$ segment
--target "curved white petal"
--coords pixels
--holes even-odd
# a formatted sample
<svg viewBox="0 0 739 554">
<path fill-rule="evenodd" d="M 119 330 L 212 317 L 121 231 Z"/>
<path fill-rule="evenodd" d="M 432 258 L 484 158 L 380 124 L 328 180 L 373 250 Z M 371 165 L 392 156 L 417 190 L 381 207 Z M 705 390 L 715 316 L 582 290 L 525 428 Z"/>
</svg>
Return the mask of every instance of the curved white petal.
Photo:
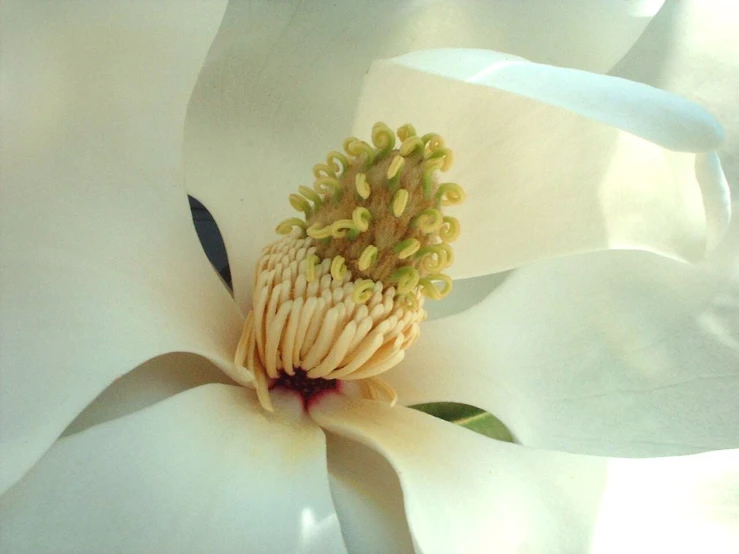
<svg viewBox="0 0 739 554">
<path fill-rule="evenodd" d="M 188 189 L 210 209 L 222 230 L 229 255 L 236 298 L 243 309 L 248 305 L 253 265 L 260 248 L 275 240 L 274 227 L 291 214 L 287 194 L 312 181 L 311 167 L 340 145 L 351 130 L 352 118 L 364 74 L 374 59 L 395 56 L 406 51 L 443 47 L 480 47 L 513 52 L 536 60 L 602 71 L 607 70 L 624 54 L 662 4 L 662 0 L 640 0 L 625 3 L 602 0 L 568 0 L 543 4 L 538 0 L 468 0 L 464 2 L 420 2 L 416 0 L 374 0 L 370 9 L 364 0 L 320 1 L 312 2 L 231 3 L 191 100 L 186 138 Z"/>
<path fill-rule="evenodd" d="M 122 417 L 153 405 L 177 394 L 206 384 L 217 383 L 235 385 L 235 383 L 207 359 L 194 354 L 182 352 L 172 352 L 149 360 L 117 379 L 97 396 L 69 425 L 64 432 L 64 436 L 80 432 L 92 426 Z"/>
<path fill-rule="evenodd" d="M 653 85 L 685 96 L 706 107 L 719 119 L 726 130 L 727 140 L 721 151 L 721 155 L 730 185 L 739 186 L 739 112 L 736 108 L 736 92 L 739 88 L 739 36 L 736 32 L 739 22 L 739 5 L 725 0 L 684 0 L 669 3 L 653 21 L 646 32 L 629 53 L 613 70 L 613 74 Z"/>
<path fill-rule="evenodd" d="M 80 410 L 112 381 L 149 358 L 169 351 L 188 350 L 225 365 L 238 336 L 239 317 L 229 296 L 207 262 L 195 235 L 180 177 L 181 135 L 187 98 L 220 15 L 217 3 L 182 4 L 175 1 L 153 8 L 145 3 L 107 5 L 84 2 L 44 3 L 3 3 L 2 81 L 3 85 L 0 159 L 3 180 L 0 207 L 0 382 L 1 491 L 19 477 L 42 453 Z"/>
<path fill-rule="evenodd" d="M 286 398 L 278 416 L 266 415 L 248 390 L 225 385 L 209 385 L 188 391 L 140 412 L 60 440 L 26 476 L 0 499 L 0 543 L 7 552 L 183 552 L 318 553 L 345 552 L 329 492 L 324 436 L 320 429 L 302 414 L 302 407 Z"/>
<path fill-rule="evenodd" d="M 329 478 L 332 495 L 348 552 L 352 554 L 374 554 L 378 553 L 413 554 L 414 549 L 404 512 L 402 491 L 395 472 L 385 459 L 374 451 L 354 441 L 329 433 L 327 437 Z"/>
<path fill-rule="evenodd" d="M 697 260 L 719 241 L 728 223 L 728 189 L 720 171 L 696 171 L 696 152 L 710 157 L 723 138 L 721 127 L 704 109 L 683 99 L 637 83 L 579 71 L 535 64 L 497 52 L 461 49 L 417 52 L 374 63 L 365 80 L 353 131 L 364 138 L 373 121 L 383 120 L 395 127 L 410 121 L 422 132 L 440 132 L 455 153 L 455 164 L 443 179 L 460 183 L 467 190 L 467 201 L 451 210 L 463 225 L 452 275 L 466 277 L 506 270 L 538 259 L 601 249 L 642 249 L 681 259 Z"/>
<path fill-rule="evenodd" d="M 739 225 L 734 225 L 725 241 L 706 264 L 696 267 L 640 252 L 602 252 L 536 263 L 513 272 L 484 302 L 459 315 L 424 323 L 417 343 L 410 348 L 403 363 L 386 375 L 405 404 L 444 400 L 463 402 L 485 408 L 506 423 L 521 444 L 593 454 L 629 456 L 672 455 L 739 446 L 738 411 L 739 379 Z"/>
<path fill-rule="evenodd" d="M 401 407 L 391 408 L 384 403 L 333 396 L 319 402 L 311 411 L 312 418 L 328 430 L 363 443 L 384 455 L 395 469 L 403 489 L 407 518 L 420 551 L 426 554 L 457 552 L 473 553 L 554 552 L 732 552 L 739 544 L 739 450 L 682 457 L 638 460 L 610 459 L 533 449 L 492 440 L 421 413 Z"/>
</svg>

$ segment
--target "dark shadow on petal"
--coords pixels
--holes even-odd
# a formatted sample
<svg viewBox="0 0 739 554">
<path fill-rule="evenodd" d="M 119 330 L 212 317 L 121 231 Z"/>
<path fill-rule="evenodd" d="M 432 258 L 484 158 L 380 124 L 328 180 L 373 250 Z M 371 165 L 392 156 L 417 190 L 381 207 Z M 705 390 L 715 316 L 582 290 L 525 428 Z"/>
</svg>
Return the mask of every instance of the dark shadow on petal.
<svg viewBox="0 0 739 554">
<path fill-rule="evenodd" d="M 230 271 L 230 267 L 224 242 L 219 228 L 212 215 L 203 204 L 192 196 L 188 196 L 189 200 L 192 217 L 195 228 L 203 249 L 211 263 L 221 276 L 230 289 L 232 287 L 232 283 Z"/>
</svg>

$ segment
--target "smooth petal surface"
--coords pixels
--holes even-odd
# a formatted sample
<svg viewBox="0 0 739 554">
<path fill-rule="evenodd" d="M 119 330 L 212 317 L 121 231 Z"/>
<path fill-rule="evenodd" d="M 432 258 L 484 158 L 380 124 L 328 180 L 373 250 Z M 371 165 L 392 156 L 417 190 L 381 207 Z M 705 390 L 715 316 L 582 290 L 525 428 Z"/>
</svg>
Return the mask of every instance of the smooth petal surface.
<svg viewBox="0 0 739 554">
<path fill-rule="evenodd" d="M 739 390 L 739 226 L 733 225 L 724 243 L 705 264 L 695 267 L 641 252 L 602 252 L 536 263 L 513 272 L 486 300 L 464 313 L 423 324 L 418 342 L 409 350 L 403 363 L 386 375 L 405 404 L 444 400 L 468 403 L 486 409 L 502 420 L 522 444 L 591 454 L 629 456 L 673 455 L 739 446 L 739 411 L 736 400 Z"/>
<path fill-rule="evenodd" d="M 181 350 L 199 353 L 228 368 L 231 350 L 238 339 L 240 320 L 232 301 L 203 254 L 194 231 L 181 178 L 181 136 L 187 98 L 220 16 L 218 3 L 187 4 L 163 1 L 154 11 L 147 3 L 93 4 L 86 2 L 43 3 L 5 2 L 2 8 L 2 128 L 0 150 L 3 183 L 0 193 L 0 391 L 1 491 L 18 478 L 43 452 L 75 416 L 112 381 L 149 358 L 167 352 Z"/>
<path fill-rule="evenodd" d="M 442 179 L 460 183 L 467 190 L 467 201 L 450 211 L 462 221 L 462 235 L 455 245 L 456 261 L 450 272 L 456 277 L 469 277 L 508 269 L 539 259 L 602 249 L 641 249 L 687 260 L 698 260 L 721 239 L 729 219 L 728 189 L 713 151 L 724 138 L 720 126 L 704 109 L 685 100 L 644 85 L 574 70 L 539 65 L 496 52 L 477 50 L 440 50 L 419 52 L 375 63 L 366 77 L 354 127 L 355 135 L 365 137 L 373 121 L 382 120 L 395 127 L 409 121 L 421 132 L 439 132 L 456 155 L 454 166 Z M 713 171 L 695 169 L 710 166 Z"/>
<path fill-rule="evenodd" d="M 237 300 L 244 310 L 249 302 L 253 265 L 260 248 L 276 239 L 273 227 L 291 213 L 286 195 L 312 180 L 311 168 L 340 144 L 351 131 L 352 119 L 364 74 L 374 59 L 396 56 L 408 51 L 442 47 L 476 47 L 508 51 L 540 61 L 606 72 L 629 48 L 662 4 L 662 0 L 641 0 L 614 3 L 609 0 L 568 0 L 543 4 L 538 0 L 466 0 L 461 2 L 374 0 L 370 8 L 364 0 L 301 2 L 293 0 L 277 2 L 231 2 L 190 104 L 186 141 L 188 189 L 211 210 L 225 236 Z"/>
<path fill-rule="evenodd" d="M 243 388 L 213 384 L 188 391 L 145 410 L 60 440 L 17 485 L 0 500 L 0 543 L 4 552 L 103 552 L 264 553 L 287 552 L 304 553 L 345 552 L 328 488 L 324 433 L 303 414 L 299 403 L 282 398 L 279 415 L 271 416 L 260 408 L 253 394 Z"/>
<path fill-rule="evenodd" d="M 646 32 L 629 53 L 613 70 L 613 74 L 649 84 L 680 94 L 704 106 L 717 116 L 726 130 L 727 140 L 720 152 L 729 182 L 735 193 L 739 192 L 739 155 L 739 112 L 736 108 L 736 92 L 739 88 L 739 35 L 735 32 L 739 25 L 739 5 L 729 0 L 682 0 L 678 2 L 670 2 L 653 21 Z"/>
<path fill-rule="evenodd" d="M 328 430 L 368 445 L 386 457 L 398 474 L 404 495 L 406 511 L 413 536 L 423 554 L 459 552 L 474 553 L 668 552 L 733 552 L 739 545 L 739 451 L 725 451 L 685 457 L 638 460 L 609 459 L 538 450 L 495 441 L 413 410 L 377 402 L 334 396 L 321 401 L 311 411 L 312 417 Z"/>
<path fill-rule="evenodd" d="M 329 479 L 332 495 L 349 554 L 375 554 L 379 553 L 414 554 L 414 548 L 404 511 L 403 496 L 396 473 L 386 460 L 371 448 L 328 432 L 327 437 Z"/>
</svg>

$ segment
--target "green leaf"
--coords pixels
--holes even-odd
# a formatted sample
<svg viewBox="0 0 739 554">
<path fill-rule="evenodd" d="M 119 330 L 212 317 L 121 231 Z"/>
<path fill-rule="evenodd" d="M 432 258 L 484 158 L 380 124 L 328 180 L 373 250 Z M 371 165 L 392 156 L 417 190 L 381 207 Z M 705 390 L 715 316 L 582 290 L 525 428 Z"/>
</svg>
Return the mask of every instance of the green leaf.
<svg viewBox="0 0 739 554">
<path fill-rule="evenodd" d="M 501 421 L 490 413 L 470 405 L 451 402 L 438 402 L 436 403 L 427 403 L 410 406 L 412 408 L 461 426 L 488 437 L 505 442 L 515 442 L 511 433 Z"/>
</svg>

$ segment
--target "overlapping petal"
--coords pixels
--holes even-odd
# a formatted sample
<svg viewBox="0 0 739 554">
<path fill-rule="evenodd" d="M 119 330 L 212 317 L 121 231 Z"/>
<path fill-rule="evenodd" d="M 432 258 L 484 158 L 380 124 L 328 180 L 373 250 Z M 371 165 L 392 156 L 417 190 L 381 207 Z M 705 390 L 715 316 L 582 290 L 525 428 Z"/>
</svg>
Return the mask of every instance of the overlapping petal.
<svg viewBox="0 0 739 554">
<path fill-rule="evenodd" d="M 181 137 L 186 103 L 208 45 L 220 20 L 219 3 L 196 4 L 164 3 L 156 10 L 143 3 L 106 5 L 83 2 L 43 3 L 3 3 L 2 56 L 3 107 L 0 151 L 3 180 L 0 207 L 0 312 L 2 331 L 0 350 L 0 436 L 2 441 L 0 491 L 12 483 L 36 460 L 73 418 L 112 381 L 150 357 L 181 349 L 201 354 L 227 367 L 229 353 L 238 338 L 239 317 L 229 296 L 202 254 L 190 219 L 186 195 L 181 183 Z"/>
<path fill-rule="evenodd" d="M 731 450 L 684 457 L 638 460 L 609 459 L 533 449 L 495 441 L 415 411 L 371 401 L 331 397 L 317 404 L 310 413 L 320 424 L 338 434 L 361 442 L 385 456 L 398 473 L 404 495 L 406 511 L 412 533 L 423 554 L 456 552 L 477 553 L 500 552 L 638 552 L 733 552 L 739 545 L 739 518 L 735 505 L 739 487 L 739 451 Z"/>
<path fill-rule="evenodd" d="M 312 182 L 311 168 L 342 143 L 351 130 L 352 118 L 364 75 L 373 60 L 421 49 L 444 47 L 474 47 L 508 51 L 539 61 L 604 71 L 611 67 L 629 48 L 662 4 L 661 0 L 614 3 L 607 0 L 571 0 L 542 4 L 537 0 L 470 0 L 463 2 L 418 2 L 414 0 L 374 0 L 370 7 L 364 0 L 322 1 L 314 2 L 231 3 L 195 90 L 189 107 L 186 145 L 189 191 L 209 207 L 219 224 L 228 250 L 237 301 L 244 308 L 248 303 L 253 265 L 260 248 L 274 239 L 273 227 L 290 213 L 286 194 Z"/>
<path fill-rule="evenodd" d="M 302 407 L 284 398 L 280 416 L 267 415 L 258 405 L 252 393 L 240 387 L 214 384 L 190 390 L 133 415 L 100 425 L 58 441 L 45 457 L 0 500 L 0 543 L 6 552 L 176 552 L 263 553 L 286 552 L 323 554 L 345 552 L 327 481 L 324 434 L 302 412 Z"/>
<path fill-rule="evenodd" d="M 403 363 L 386 375 L 405 403 L 447 400 L 469 403 L 486 409 L 504 421 L 522 444 L 600 455 L 647 456 L 682 454 L 739 446 L 737 397 L 739 393 L 739 298 L 739 226 L 733 225 L 724 243 L 704 265 L 693 266 L 641 252 L 601 252 L 542 262 L 516 270 L 485 301 L 465 312 L 426 323 L 416 344 L 409 350 Z"/>
<path fill-rule="evenodd" d="M 394 127 L 410 121 L 419 129 L 440 132 L 455 153 L 455 164 L 444 178 L 464 185 L 469 199 L 451 212 L 463 222 L 463 232 L 455 248 L 456 260 L 450 271 L 454 276 L 467 277 L 504 270 L 539 259 L 601 249 L 643 249 L 678 258 L 697 260 L 718 243 L 729 221 L 728 188 L 713 150 L 720 145 L 723 135 L 720 126 L 704 109 L 683 99 L 640 84 L 574 70 L 539 65 L 491 51 L 461 49 L 418 52 L 375 63 L 366 77 L 353 131 L 363 138 L 371 121 L 384 120 Z"/>
<path fill-rule="evenodd" d="M 613 74 L 651 85 L 680 94 L 705 106 L 719 119 L 726 130 L 727 140 L 720 152 L 730 186 L 739 187 L 739 112 L 736 108 L 736 92 L 739 88 L 739 36 L 736 32 L 739 22 L 739 5 L 723 0 L 683 0 L 668 3 L 626 57 L 613 70 Z"/>
<path fill-rule="evenodd" d="M 347 548 L 351 554 L 374 554 L 382 552 L 397 554 L 414 554 L 414 549 L 404 511 L 402 492 L 395 471 L 382 456 L 355 441 L 327 433 L 329 479 L 331 490 Z"/>
</svg>

